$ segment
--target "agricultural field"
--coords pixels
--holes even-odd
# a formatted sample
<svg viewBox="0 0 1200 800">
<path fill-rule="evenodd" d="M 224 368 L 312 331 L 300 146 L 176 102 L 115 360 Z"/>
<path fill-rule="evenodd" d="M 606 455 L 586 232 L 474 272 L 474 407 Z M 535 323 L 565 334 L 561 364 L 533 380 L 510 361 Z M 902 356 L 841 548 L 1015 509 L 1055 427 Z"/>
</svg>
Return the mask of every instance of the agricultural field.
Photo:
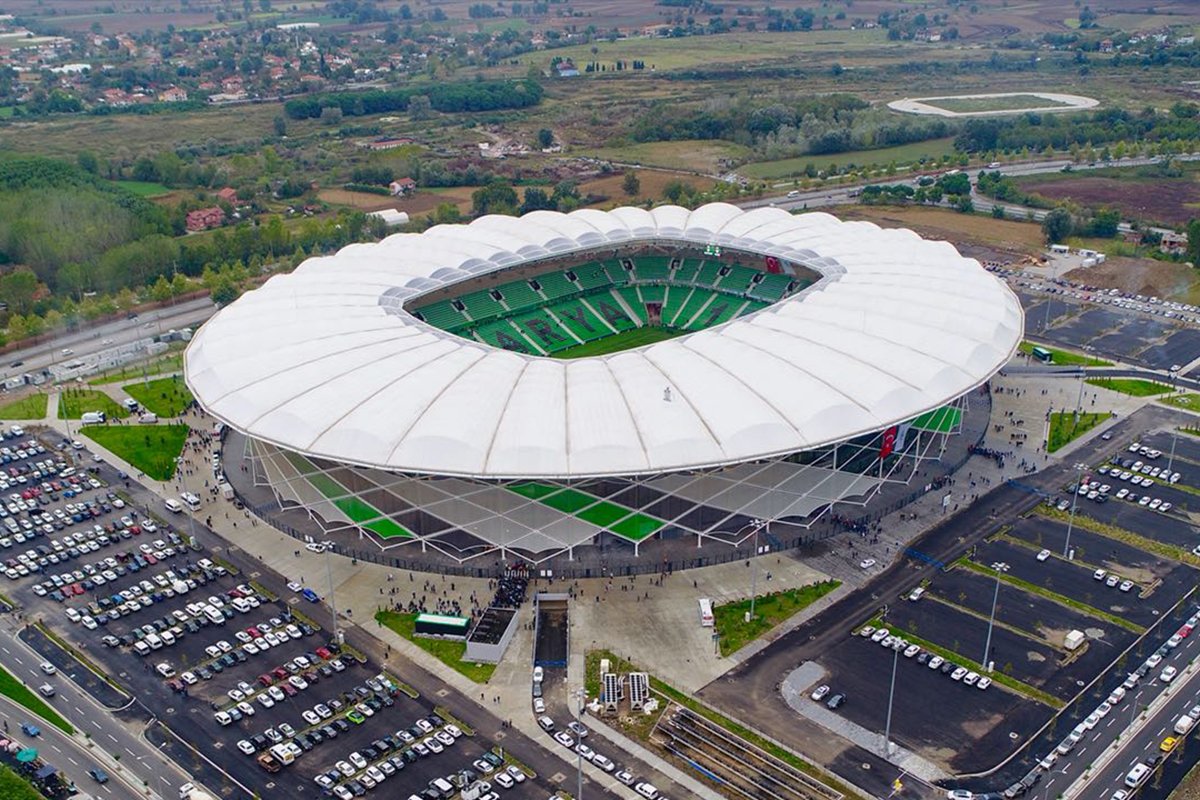
<svg viewBox="0 0 1200 800">
<path fill-rule="evenodd" d="M 849 165 L 871 165 L 886 166 L 893 163 L 902 166 L 927 161 L 936 161 L 955 152 L 952 137 L 941 138 L 872 150 L 862 150 L 831 154 L 802 156 L 793 158 L 747 164 L 738 168 L 739 173 L 749 178 L 768 179 L 788 178 L 802 174 L 808 165 L 812 164 L 818 169 L 825 169 L 831 166 L 842 167 Z"/>
<path fill-rule="evenodd" d="M 1039 252 L 1043 244 L 1043 236 L 1040 225 L 1009 220 L 998 220 L 980 215 L 964 214 L 949 210 L 926 207 L 856 206 L 838 210 L 838 215 L 844 218 L 870 220 L 884 227 L 908 227 L 929 238 L 943 239 L 956 244 L 972 244 L 995 249 L 1025 253 Z"/>
<path fill-rule="evenodd" d="M 169 194 L 174 190 L 160 183 L 144 181 L 126 180 L 116 181 L 117 185 L 134 194 L 143 197 L 154 198 Z"/>
<path fill-rule="evenodd" d="M 1169 226 L 1183 225 L 1196 216 L 1200 207 L 1200 185 L 1194 172 L 1186 172 L 1180 177 L 1164 177 L 1140 173 L 1133 170 L 1106 170 L 1104 175 L 1062 173 L 1036 176 L 1017 180 L 1022 189 L 1054 201 L 1069 200 L 1082 206 L 1113 206 L 1120 210 L 1123 218 L 1132 218 Z"/>
<path fill-rule="evenodd" d="M 583 154 L 623 164 L 631 164 L 710 174 L 724 171 L 720 165 L 721 160 L 738 161 L 749 156 L 749 148 L 734 143 L 717 140 L 684 140 L 677 141 L 640 143 L 618 147 L 602 148 L 584 152 Z"/>
<path fill-rule="evenodd" d="M 622 172 L 584 182 L 579 187 L 581 194 L 607 197 L 608 200 L 597 205 L 603 208 L 609 208 L 621 205 L 635 204 L 648 200 L 662 200 L 665 188 L 672 183 L 681 183 L 700 191 L 705 191 L 713 187 L 715 180 L 656 170 L 634 170 L 638 177 L 640 185 L 639 193 L 632 198 L 625 194 L 622 188 L 624 177 Z"/>
</svg>

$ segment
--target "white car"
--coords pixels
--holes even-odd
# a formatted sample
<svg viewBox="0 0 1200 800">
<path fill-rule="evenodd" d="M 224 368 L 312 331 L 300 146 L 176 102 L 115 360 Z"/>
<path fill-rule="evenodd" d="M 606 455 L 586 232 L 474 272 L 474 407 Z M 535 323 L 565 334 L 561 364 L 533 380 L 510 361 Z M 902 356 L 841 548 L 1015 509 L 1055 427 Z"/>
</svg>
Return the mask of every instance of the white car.
<svg viewBox="0 0 1200 800">
<path fill-rule="evenodd" d="M 1177 674 L 1177 669 L 1172 666 L 1166 666 L 1159 675 L 1160 680 L 1165 683 L 1170 683 Z"/>
<path fill-rule="evenodd" d="M 877 563 L 875 559 L 871 558 L 866 558 L 859 563 L 860 568 L 865 570 L 874 567 Z"/>
<path fill-rule="evenodd" d="M 813 701 L 821 701 L 829 692 L 831 688 L 827 685 L 818 686 L 811 694 L 810 697 Z"/>
<path fill-rule="evenodd" d="M 248 740 L 244 739 L 237 742 L 238 749 L 245 755 L 253 755 L 256 751 L 255 746 Z"/>
<path fill-rule="evenodd" d="M 1036 556 L 1037 561 L 1042 562 L 1048 560 L 1051 555 L 1050 550 L 1046 549 L 1042 549 Z"/>
</svg>

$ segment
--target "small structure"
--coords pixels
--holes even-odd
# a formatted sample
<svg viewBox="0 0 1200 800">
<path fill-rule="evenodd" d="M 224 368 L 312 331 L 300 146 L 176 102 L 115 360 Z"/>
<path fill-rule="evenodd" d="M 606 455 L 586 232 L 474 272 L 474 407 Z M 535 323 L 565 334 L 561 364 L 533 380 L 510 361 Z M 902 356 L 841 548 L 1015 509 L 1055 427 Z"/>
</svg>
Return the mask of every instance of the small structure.
<svg viewBox="0 0 1200 800">
<path fill-rule="evenodd" d="M 1084 642 L 1086 637 L 1083 632 L 1074 629 L 1069 631 L 1064 638 L 1064 646 L 1068 651 L 1072 651 L 1078 648 Z"/>
<path fill-rule="evenodd" d="M 1188 238 L 1186 234 L 1174 232 L 1165 232 L 1162 235 L 1159 247 L 1161 252 L 1170 255 L 1181 255 L 1186 252 L 1188 243 Z"/>
<path fill-rule="evenodd" d="M 484 612 L 467 638 L 463 661 L 477 663 L 499 663 L 517 628 L 517 613 L 515 609 L 507 608 L 489 607 Z"/>
<path fill-rule="evenodd" d="M 392 181 L 389 185 L 389 192 L 394 196 L 405 196 L 415 191 L 417 187 L 414 179 L 410 177 L 403 177 Z"/>
<path fill-rule="evenodd" d="M 227 202 L 232 205 L 236 205 L 238 201 L 236 190 L 231 187 L 224 187 L 216 192 L 215 194 L 218 199 Z"/>
<path fill-rule="evenodd" d="M 648 673 L 640 672 L 628 673 L 629 697 L 630 708 L 634 710 L 642 710 L 646 703 L 651 699 Z"/>
<path fill-rule="evenodd" d="M 415 618 L 414 629 L 416 635 L 436 638 L 465 639 L 467 635 L 470 620 L 466 617 L 423 613 Z"/>
<path fill-rule="evenodd" d="M 208 208 L 198 209 L 187 213 L 185 226 L 187 230 L 191 232 L 203 231 L 223 225 L 225 221 L 225 213 L 218 205 Z"/>
<path fill-rule="evenodd" d="M 389 227 L 398 227 L 407 224 L 410 220 L 409 215 L 405 212 L 401 212 L 395 209 L 383 209 L 368 214 L 369 217 L 380 219 Z"/>
</svg>

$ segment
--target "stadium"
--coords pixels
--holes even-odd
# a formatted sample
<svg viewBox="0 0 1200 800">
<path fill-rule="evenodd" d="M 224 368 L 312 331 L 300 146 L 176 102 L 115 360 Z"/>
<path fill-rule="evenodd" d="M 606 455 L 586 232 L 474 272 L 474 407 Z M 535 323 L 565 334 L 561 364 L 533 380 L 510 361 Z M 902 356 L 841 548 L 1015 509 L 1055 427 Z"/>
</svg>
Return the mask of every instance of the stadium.
<svg viewBox="0 0 1200 800">
<path fill-rule="evenodd" d="M 990 379 L 1012 356 L 1024 330 L 1021 305 L 1005 285 L 947 243 L 823 214 L 712 204 L 693 210 L 673 206 L 481 217 L 468 225 L 442 225 L 310 259 L 219 311 L 195 336 L 185 355 L 185 380 L 203 408 L 226 425 L 225 468 L 240 495 L 272 497 L 273 507 L 305 521 L 318 537 L 344 532 L 387 553 L 411 547 L 461 565 L 484 556 L 542 564 L 598 548 L 639 557 L 657 542 L 684 541 L 694 548 L 735 547 L 759 531 L 807 529 L 839 509 L 864 507 L 889 487 L 905 487 L 940 460 Z"/>
</svg>

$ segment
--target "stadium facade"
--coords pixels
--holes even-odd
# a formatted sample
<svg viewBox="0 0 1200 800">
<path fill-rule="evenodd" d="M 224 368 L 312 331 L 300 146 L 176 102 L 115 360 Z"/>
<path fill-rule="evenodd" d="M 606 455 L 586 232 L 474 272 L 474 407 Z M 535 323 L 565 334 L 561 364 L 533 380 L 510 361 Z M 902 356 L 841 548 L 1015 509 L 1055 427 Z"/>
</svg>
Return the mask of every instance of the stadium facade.
<svg viewBox="0 0 1200 800">
<path fill-rule="evenodd" d="M 386 549 L 417 546 L 462 562 L 490 554 L 539 562 L 606 540 L 637 550 L 651 536 L 737 544 L 773 521 L 806 527 L 840 504 L 866 504 L 886 486 L 909 481 L 924 461 L 938 458 L 969 408 L 969 398 L 1011 358 L 1023 333 L 1022 307 L 1007 286 L 946 243 L 822 214 L 711 204 L 692 211 L 673 206 L 483 217 L 468 225 L 443 225 L 312 259 L 225 307 L 197 333 L 185 356 L 186 381 L 203 408 L 240 434 L 248 474 L 285 508 L 304 509 L 323 532 L 352 531 Z"/>
</svg>

